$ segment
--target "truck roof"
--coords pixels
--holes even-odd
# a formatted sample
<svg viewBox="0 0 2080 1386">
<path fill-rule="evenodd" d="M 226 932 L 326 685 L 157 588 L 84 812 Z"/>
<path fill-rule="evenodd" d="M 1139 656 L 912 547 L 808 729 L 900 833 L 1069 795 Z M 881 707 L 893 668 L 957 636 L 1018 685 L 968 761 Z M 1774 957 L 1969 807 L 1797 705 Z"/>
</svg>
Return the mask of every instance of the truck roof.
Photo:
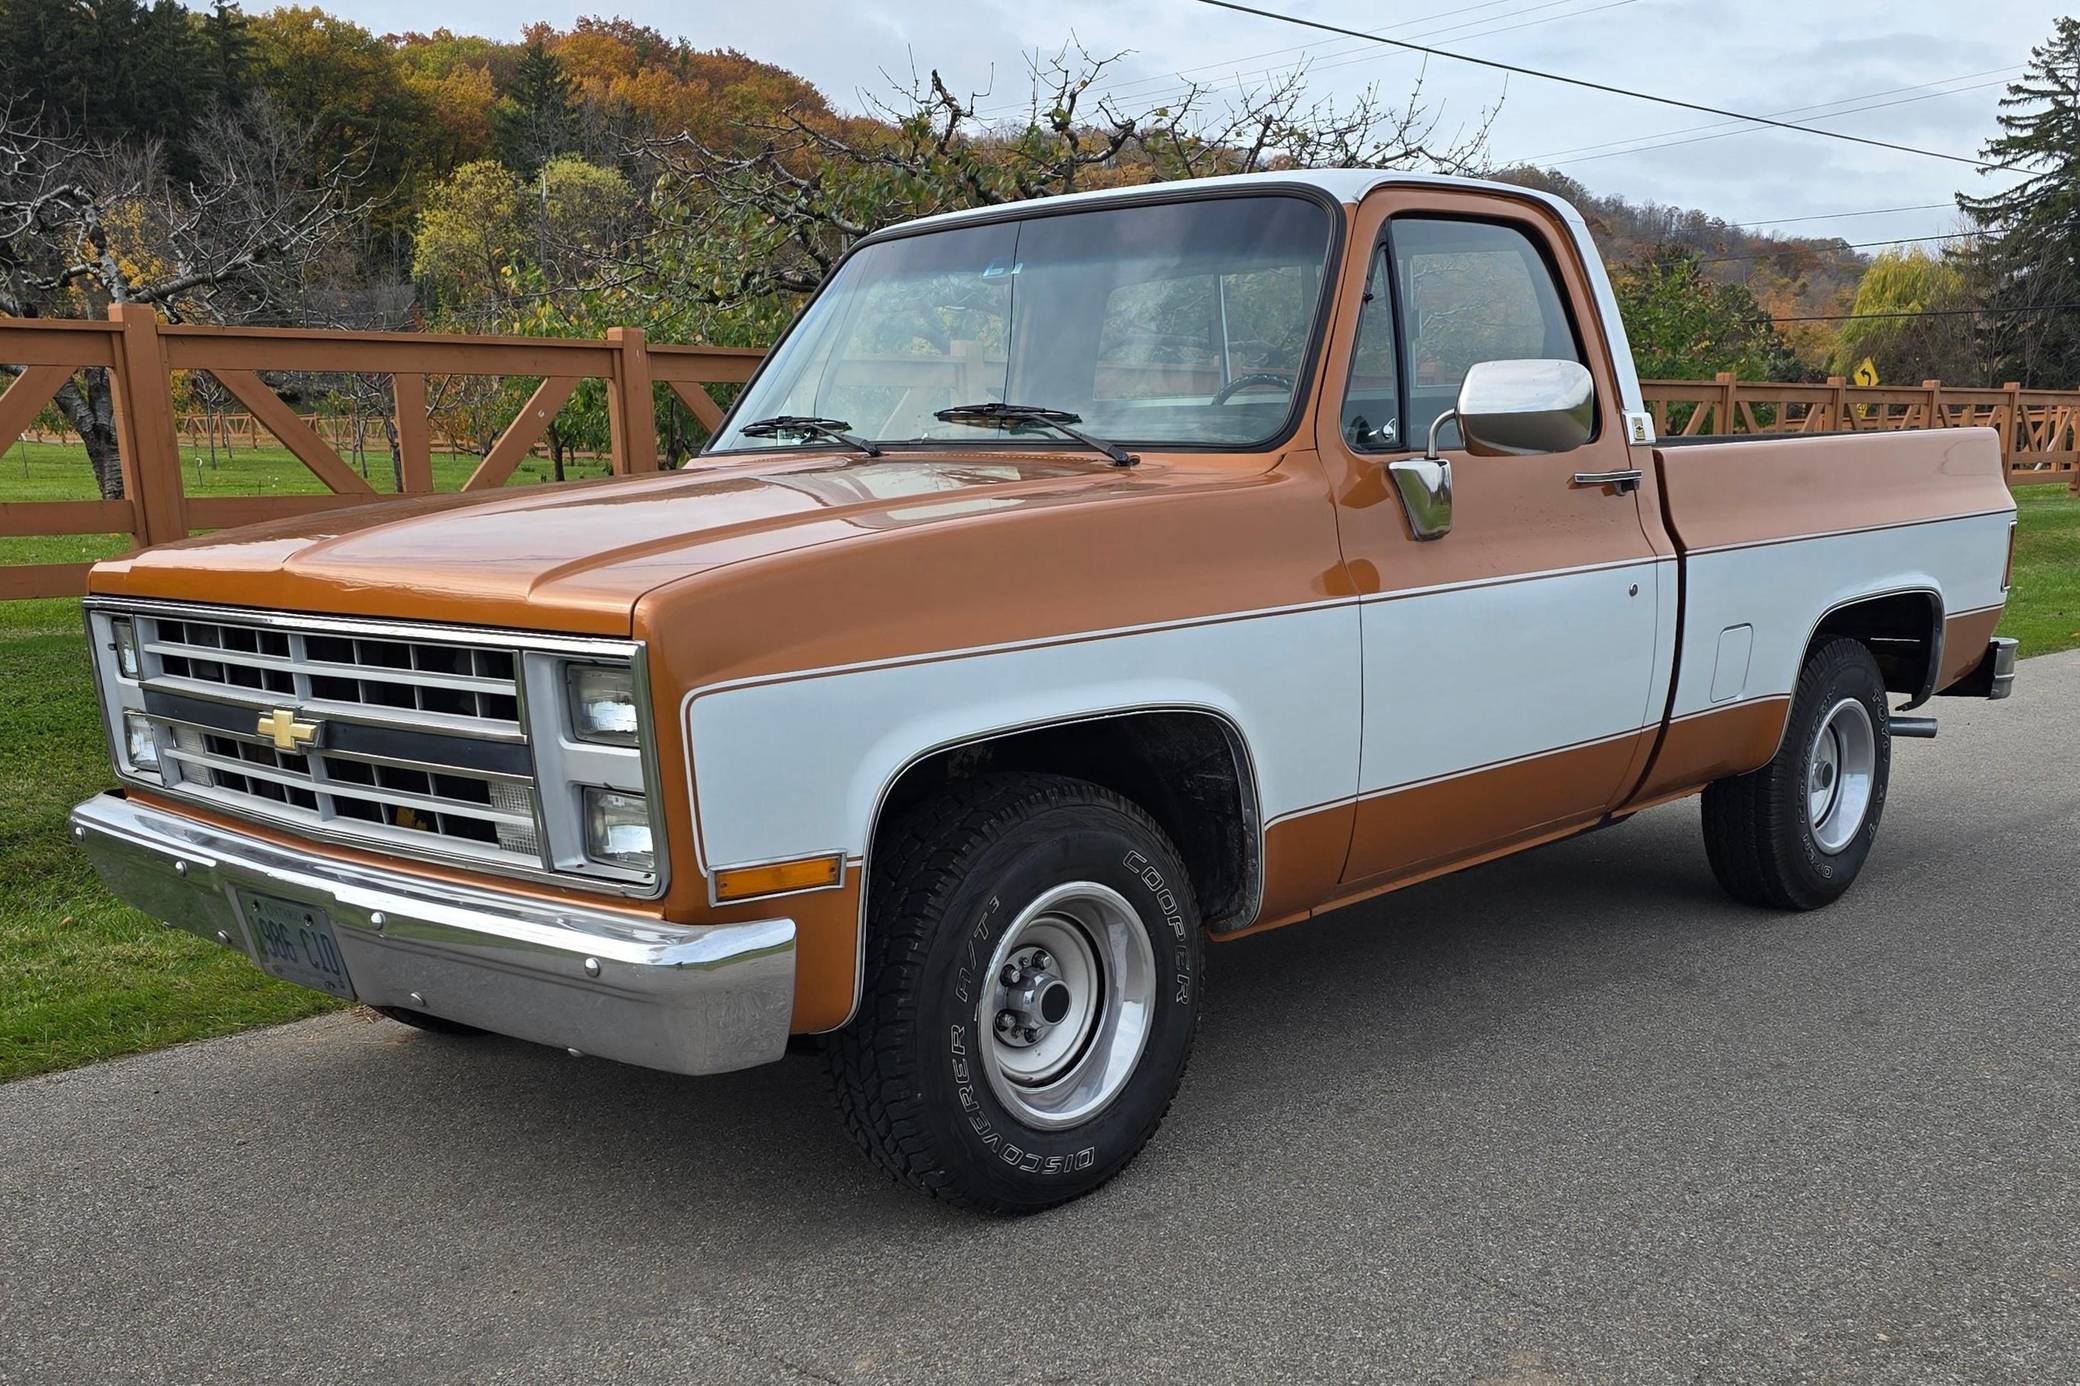
<svg viewBox="0 0 2080 1386">
<path fill-rule="evenodd" d="M 1585 220 L 1569 201 L 1545 192 L 1486 179 L 1400 170 L 1342 168 L 1286 170 L 1113 187 L 941 213 L 894 225 L 865 239 L 1004 216 L 1009 209 L 1041 211 L 1102 203 L 1145 195 L 1153 188 L 1184 194 L 1260 186 L 1266 189 L 1298 185 L 1319 189 L 1343 204 L 1355 204 L 1380 187 L 1396 185 L 1488 192 L 1544 205 L 1564 220 L 1586 267 L 1612 355 L 1623 410 L 1643 414 L 1645 406 L 1625 328 L 1602 259 Z"/>
</svg>

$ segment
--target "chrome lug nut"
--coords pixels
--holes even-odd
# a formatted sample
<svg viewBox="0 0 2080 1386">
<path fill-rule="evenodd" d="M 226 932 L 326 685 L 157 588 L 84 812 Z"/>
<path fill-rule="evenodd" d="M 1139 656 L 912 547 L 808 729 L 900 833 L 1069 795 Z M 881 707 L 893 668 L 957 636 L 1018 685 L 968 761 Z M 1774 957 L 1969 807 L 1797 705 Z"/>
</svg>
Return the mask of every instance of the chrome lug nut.
<svg viewBox="0 0 2080 1386">
<path fill-rule="evenodd" d="M 1007 963 L 1000 975 L 1003 985 L 1009 987 L 1018 985 L 1022 979 L 1023 975 L 1019 966 L 1015 963 Z"/>
<path fill-rule="evenodd" d="M 1053 960 L 1045 950 L 1036 950 L 1031 957 L 1031 964 L 1037 971 L 1047 971 L 1051 969 Z"/>
</svg>

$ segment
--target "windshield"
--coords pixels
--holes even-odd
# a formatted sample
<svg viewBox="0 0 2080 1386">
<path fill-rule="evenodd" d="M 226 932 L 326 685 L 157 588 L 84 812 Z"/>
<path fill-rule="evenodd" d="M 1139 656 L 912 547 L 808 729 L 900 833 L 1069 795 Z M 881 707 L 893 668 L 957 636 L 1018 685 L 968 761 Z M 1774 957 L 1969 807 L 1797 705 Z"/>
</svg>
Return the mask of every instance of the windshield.
<svg viewBox="0 0 2080 1386">
<path fill-rule="evenodd" d="M 941 421 L 935 411 L 993 402 L 1065 411 L 1093 436 L 1144 446 L 1247 447 L 1282 435 L 1303 387 L 1331 240 L 1331 213 L 1319 203 L 1296 196 L 1252 195 L 1049 215 L 903 236 L 862 248 L 846 262 L 783 341 L 709 451 L 785 449 L 829 440 L 799 432 L 747 437 L 744 426 L 782 416 L 821 419 L 874 443 L 1016 441 L 1063 446 L 1043 425 L 1014 429 L 982 419 Z"/>
</svg>

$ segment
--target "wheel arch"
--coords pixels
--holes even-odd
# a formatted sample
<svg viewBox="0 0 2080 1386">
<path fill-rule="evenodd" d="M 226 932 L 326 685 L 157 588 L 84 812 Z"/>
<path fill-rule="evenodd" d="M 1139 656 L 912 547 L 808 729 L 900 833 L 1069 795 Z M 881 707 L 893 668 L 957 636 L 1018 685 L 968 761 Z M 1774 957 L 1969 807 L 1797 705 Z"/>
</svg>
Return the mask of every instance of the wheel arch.
<svg viewBox="0 0 2080 1386">
<path fill-rule="evenodd" d="M 916 752 L 882 785 L 869 820 L 860 872 L 861 931 L 863 937 L 877 841 L 885 824 L 912 802 L 956 778 L 1005 768 L 1059 774 L 1104 785 L 1139 805 L 1162 827 L 1185 860 L 1205 926 L 1238 927 L 1256 916 L 1263 897 L 1264 830 L 1255 762 L 1245 732 L 1228 712 L 1204 704 L 1166 703 L 1081 713 L 970 733 Z"/>
</svg>

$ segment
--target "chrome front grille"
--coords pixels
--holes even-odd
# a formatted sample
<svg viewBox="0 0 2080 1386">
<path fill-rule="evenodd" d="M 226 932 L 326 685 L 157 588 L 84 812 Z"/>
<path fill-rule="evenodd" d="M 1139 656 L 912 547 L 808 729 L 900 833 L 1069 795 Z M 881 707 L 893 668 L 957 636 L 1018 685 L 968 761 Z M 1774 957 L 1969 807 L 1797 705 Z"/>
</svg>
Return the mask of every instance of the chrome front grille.
<svg viewBox="0 0 2080 1386">
<path fill-rule="evenodd" d="M 255 817 L 488 861 L 542 866 L 538 808 L 531 764 L 498 772 L 465 763 L 469 739 L 522 742 L 517 651 L 430 639 L 402 638 L 140 612 L 134 615 L 148 719 L 159 729 L 165 786 Z M 338 746 L 334 725 L 378 732 L 387 727 L 407 730 L 424 758 L 379 754 L 365 734 L 360 748 Z M 259 726 L 278 706 L 322 729 L 310 747 L 285 751 Z"/>
<path fill-rule="evenodd" d="M 628 640 L 346 618 L 164 602 L 89 598 L 87 616 L 91 650 L 118 775 L 135 786 L 301 834 L 403 855 L 648 898 L 662 894 L 667 881 L 663 854 L 609 856 L 587 807 L 601 795 L 635 796 L 648 806 L 653 843 L 662 835 L 643 648 Z M 580 734 L 567 706 L 576 671 L 597 666 L 628 670 L 637 710 L 635 741 Z"/>
</svg>

